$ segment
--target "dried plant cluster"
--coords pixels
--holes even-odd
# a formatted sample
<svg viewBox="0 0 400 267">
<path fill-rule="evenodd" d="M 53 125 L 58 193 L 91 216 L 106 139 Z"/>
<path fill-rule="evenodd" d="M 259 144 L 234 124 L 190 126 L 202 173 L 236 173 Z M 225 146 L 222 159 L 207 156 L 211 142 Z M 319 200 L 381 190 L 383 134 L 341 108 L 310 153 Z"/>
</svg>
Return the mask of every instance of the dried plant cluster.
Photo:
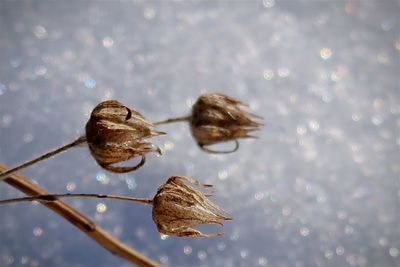
<svg viewBox="0 0 400 267">
<path fill-rule="evenodd" d="M 263 126 L 260 122 L 261 117 L 246 111 L 246 105 L 240 101 L 226 95 L 217 93 L 208 93 L 200 96 L 193 106 L 190 116 L 174 118 L 152 123 L 148 121 L 138 112 L 115 100 L 110 100 L 102 102 L 95 107 L 85 128 L 85 135 L 70 143 L 50 151 L 36 158 L 21 164 L 0 174 L 0 179 L 6 179 L 15 172 L 70 148 L 86 142 L 93 157 L 100 166 L 110 172 L 121 173 L 133 171 L 143 166 L 146 160 L 146 154 L 153 152 L 161 155 L 161 149 L 147 139 L 149 139 L 166 133 L 155 130 L 153 125 L 182 121 L 188 121 L 193 136 L 200 148 L 207 152 L 214 153 L 230 153 L 236 151 L 239 146 L 237 139 L 244 138 L 255 138 L 251 133 Z M 202 192 L 199 187 L 212 187 L 189 177 L 176 175 L 169 178 L 158 190 L 153 199 L 143 199 L 131 197 L 91 194 L 59 194 L 35 195 L 30 197 L 0 201 L 0 204 L 21 201 L 29 201 L 36 200 L 48 202 L 57 201 L 62 197 L 98 197 L 133 201 L 153 205 L 152 218 L 161 234 L 183 237 L 208 237 L 221 235 L 221 233 L 204 234 L 193 228 L 200 224 L 217 224 L 222 225 L 224 220 L 232 220 L 224 211 L 208 199 L 211 194 Z M 211 150 L 208 146 L 227 141 L 235 141 L 236 147 L 230 151 L 219 151 Z M 123 162 L 136 157 L 140 158 L 140 162 L 135 166 L 119 166 Z"/>
<path fill-rule="evenodd" d="M 150 152 L 161 154 L 160 148 L 146 139 L 164 134 L 164 132 L 153 130 L 153 124 L 149 122 L 138 112 L 115 100 L 109 100 L 98 104 L 94 109 L 86 126 L 86 139 L 92 155 L 101 167 L 109 171 L 118 173 L 134 171 L 145 163 L 145 155 Z M 160 233 L 167 235 L 199 237 L 211 237 L 219 234 L 204 234 L 192 228 L 197 225 L 213 223 L 222 225 L 222 221 L 230 218 L 217 206 L 207 199 L 206 195 L 194 187 L 184 184 L 183 179 L 193 184 L 201 184 L 193 179 L 182 176 L 173 176 L 159 188 L 157 193 L 153 200 L 153 219 Z M 250 138 L 255 137 L 249 134 L 258 129 L 262 124 L 256 120 L 260 117 L 245 110 L 245 105 L 240 101 L 226 95 L 217 93 L 208 93 L 200 96 L 193 106 L 191 115 L 185 118 L 189 121 L 192 134 L 199 146 L 209 152 L 218 153 L 203 146 L 234 140 L 237 144 L 237 138 Z M 139 164 L 132 167 L 122 167 L 112 165 L 128 160 L 134 157 L 141 157 Z"/>
</svg>

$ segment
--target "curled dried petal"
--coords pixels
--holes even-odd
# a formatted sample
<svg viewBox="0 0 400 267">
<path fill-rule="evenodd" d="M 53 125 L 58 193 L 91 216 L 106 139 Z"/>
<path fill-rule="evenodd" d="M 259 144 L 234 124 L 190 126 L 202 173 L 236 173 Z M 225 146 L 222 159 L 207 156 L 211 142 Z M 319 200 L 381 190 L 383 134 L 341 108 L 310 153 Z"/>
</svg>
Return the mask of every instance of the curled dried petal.
<svg viewBox="0 0 400 267">
<path fill-rule="evenodd" d="M 142 166 L 145 162 L 145 154 L 152 152 L 162 154 L 159 147 L 145 140 L 165 133 L 153 130 L 152 124 L 146 121 L 142 115 L 138 112 L 129 108 L 116 100 L 108 100 L 97 105 L 92 112 L 89 120 L 86 125 L 86 137 L 89 147 L 91 153 L 100 166 L 112 172 L 126 172 L 134 170 Z M 130 167 L 124 167 L 114 166 L 114 164 L 128 160 L 134 157 L 142 157 L 138 165 Z"/>
</svg>

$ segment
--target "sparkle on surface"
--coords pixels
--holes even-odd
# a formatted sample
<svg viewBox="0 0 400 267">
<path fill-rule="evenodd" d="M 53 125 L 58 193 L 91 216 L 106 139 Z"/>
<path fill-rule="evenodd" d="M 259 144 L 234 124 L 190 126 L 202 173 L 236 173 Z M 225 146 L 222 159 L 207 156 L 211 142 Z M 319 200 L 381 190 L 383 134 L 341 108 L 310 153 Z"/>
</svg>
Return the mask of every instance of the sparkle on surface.
<svg viewBox="0 0 400 267">
<path fill-rule="evenodd" d="M 169 134 L 153 140 L 164 150 L 161 157 L 149 156 L 144 167 L 136 172 L 120 175 L 105 172 L 92 159 L 86 147 L 74 148 L 22 172 L 53 193 L 92 193 L 148 197 L 154 196 L 159 185 L 172 175 L 186 175 L 214 185 L 212 201 L 228 211 L 234 219 L 221 228 L 210 226 L 210 231 L 224 231 L 222 238 L 192 239 L 160 236 L 152 222 L 150 206 L 104 199 L 67 199 L 69 203 L 125 242 L 166 266 L 207 266 L 236 267 L 245 266 L 398 267 L 400 260 L 400 61 L 400 2 L 396 0 L 309 1 L 301 0 L 221 1 L 16 1 L 0 0 L 0 161 L 12 166 L 82 135 L 89 113 L 97 103 L 106 99 L 117 99 L 139 111 L 148 119 L 153 121 L 189 114 L 196 97 L 205 92 L 222 92 L 248 103 L 251 110 L 264 118 L 265 125 L 255 140 L 241 140 L 237 153 L 225 155 L 208 155 L 199 149 L 192 138 L 187 123 L 171 124 L 156 127 Z M 37 202 L 0 206 L 0 266 L 123 267 L 130 265 L 106 251 Z M 0 199 L 22 196 L 5 183 L 0 183 Z"/>
</svg>

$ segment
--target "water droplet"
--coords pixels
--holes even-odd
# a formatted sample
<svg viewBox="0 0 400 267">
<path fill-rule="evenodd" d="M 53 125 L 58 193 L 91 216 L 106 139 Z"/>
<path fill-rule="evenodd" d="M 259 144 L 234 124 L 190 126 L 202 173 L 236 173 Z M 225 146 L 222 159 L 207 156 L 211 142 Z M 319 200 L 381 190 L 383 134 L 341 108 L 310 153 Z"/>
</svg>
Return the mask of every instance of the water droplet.
<svg viewBox="0 0 400 267">
<path fill-rule="evenodd" d="M 109 179 L 105 173 L 101 172 L 97 172 L 96 176 L 96 180 L 103 184 L 108 184 L 110 179 Z"/>
<path fill-rule="evenodd" d="M 8 114 L 4 114 L 6 115 L 3 115 L 2 120 L 2 124 L 3 122 L 4 127 L 8 127 L 10 124 L 12 120 L 12 116 Z"/>
<path fill-rule="evenodd" d="M 138 238 L 143 239 L 146 235 L 146 230 L 143 228 L 138 228 L 135 232 L 135 234 Z"/>
<path fill-rule="evenodd" d="M 145 18 L 145 19 L 150 20 L 152 20 L 156 15 L 156 10 L 152 8 L 145 8 L 143 13 Z"/>
<path fill-rule="evenodd" d="M 34 68 L 36 69 L 34 71 L 37 76 L 42 76 L 46 74 L 47 73 L 47 69 L 46 67 L 41 65 L 42 66 L 38 66 Z"/>
<path fill-rule="evenodd" d="M 221 242 L 217 244 L 217 247 L 218 251 L 224 251 L 226 247 L 226 244 L 222 242 Z"/>
<path fill-rule="evenodd" d="M 227 179 L 228 175 L 228 172 L 226 170 L 222 170 L 218 172 L 218 177 L 220 180 L 224 180 Z"/>
<path fill-rule="evenodd" d="M 267 258 L 263 257 L 260 257 L 258 260 L 258 264 L 261 266 L 266 266 L 268 262 Z"/>
<path fill-rule="evenodd" d="M 392 246 L 389 250 L 390 257 L 391 256 L 395 258 L 399 256 L 400 254 L 400 252 L 398 248 L 393 247 Z"/>
<path fill-rule="evenodd" d="M 264 193 L 260 192 L 258 192 L 254 194 L 254 198 L 257 200 L 262 200 L 264 197 Z"/>
<path fill-rule="evenodd" d="M 16 59 L 11 59 L 9 62 L 10 66 L 13 68 L 17 68 L 19 67 L 21 63 L 20 60 Z"/>
<path fill-rule="evenodd" d="M 313 131 L 318 131 L 318 130 L 320 126 L 319 127 L 319 122 L 315 120 L 310 120 L 308 123 L 309 128 Z"/>
<path fill-rule="evenodd" d="M 33 230 L 33 235 L 36 237 L 40 237 L 43 233 L 43 232 L 42 228 L 38 227 L 35 227 Z"/>
<path fill-rule="evenodd" d="M 174 143 L 170 141 L 166 141 L 164 144 L 164 150 L 168 151 L 169 150 L 173 150 L 174 146 Z"/>
<path fill-rule="evenodd" d="M 282 210 L 282 215 L 287 216 L 289 216 L 291 213 L 291 208 L 289 207 L 283 207 Z"/>
<path fill-rule="evenodd" d="M 322 48 L 320 51 L 320 55 L 322 59 L 326 60 L 330 58 L 332 55 L 332 50 L 329 48 Z"/>
<path fill-rule="evenodd" d="M 184 246 L 183 250 L 184 254 L 188 255 L 192 253 L 192 248 L 190 246 L 186 245 L 187 246 Z"/>
<path fill-rule="evenodd" d="M 345 233 L 349 235 L 354 233 L 354 228 L 352 226 L 348 225 L 345 227 Z"/>
<path fill-rule="evenodd" d="M 28 263 L 29 259 L 27 256 L 22 256 L 21 255 L 20 262 L 22 265 L 26 265 Z"/>
<path fill-rule="evenodd" d="M 110 37 L 106 37 L 104 38 L 103 38 L 102 42 L 104 47 L 107 48 L 111 48 L 114 44 L 114 40 Z"/>
<path fill-rule="evenodd" d="M 84 83 L 85 87 L 91 89 L 95 87 L 96 83 L 96 81 L 94 79 L 90 78 L 89 78 L 85 80 Z"/>
<path fill-rule="evenodd" d="M 166 264 L 167 263 L 169 259 L 168 256 L 163 254 L 164 255 L 160 255 L 159 258 L 159 259 L 162 264 Z"/>
<path fill-rule="evenodd" d="M 381 116 L 377 115 L 376 115 L 372 117 L 371 120 L 371 121 L 374 125 L 379 126 L 381 123 L 382 125 L 383 120 Z"/>
<path fill-rule="evenodd" d="M 301 125 L 299 125 L 296 130 L 298 135 L 305 135 L 303 134 L 307 133 L 307 128 L 305 126 Z"/>
<path fill-rule="evenodd" d="M 246 258 L 248 257 L 249 253 L 249 251 L 247 250 L 242 250 L 240 253 L 241 258 L 245 259 Z"/>
<path fill-rule="evenodd" d="M 133 190 L 137 187 L 137 184 L 134 178 L 127 178 L 125 181 L 128 187 L 128 189 Z"/>
<path fill-rule="evenodd" d="M 263 73 L 263 75 L 264 79 L 268 80 L 272 80 L 274 76 L 274 74 L 273 70 L 269 69 L 265 69 Z"/>
<path fill-rule="evenodd" d="M 306 227 L 301 227 L 299 231 L 300 235 L 304 237 L 308 236 L 310 234 L 310 230 Z"/>
<path fill-rule="evenodd" d="M 344 254 L 345 253 L 345 249 L 341 246 L 338 246 L 336 249 L 336 254 L 339 255 L 339 256 Z"/>
<path fill-rule="evenodd" d="M 389 57 L 387 53 L 385 52 L 381 52 L 379 53 L 378 53 L 376 57 L 378 62 L 382 64 L 386 64 L 385 65 L 389 63 Z"/>
<path fill-rule="evenodd" d="M 107 206 L 103 203 L 98 203 L 96 207 L 96 211 L 99 213 L 103 213 L 106 212 L 107 208 Z"/>
<path fill-rule="evenodd" d="M 334 254 L 333 251 L 329 250 L 326 250 L 324 253 L 325 258 L 330 259 L 332 259 Z"/>
<path fill-rule="evenodd" d="M 379 238 L 378 242 L 380 246 L 384 247 L 388 245 L 388 241 L 387 238 L 383 237 L 382 237 L 380 238 Z"/>
<path fill-rule="evenodd" d="M 383 100 L 380 98 L 375 98 L 373 101 L 373 106 L 375 109 L 379 109 L 385 106 L 383 105 L 385 104 Z"/>
<path fill-rule="evenodd" d="M 207 255 L 208 254 L 204 251 L 199 251 L 197 255 L 199 259 L 200 261 L 201 259 L 201 261 L 206 259 Z"/>
<path fill-rule="evenodd" d="M 395 45 L 394 45 L 397 50 L 400 50 L 400 39 L 398 40 L 396 40 Z"/>
<path fill-rule="evenodd" d="M 70 183 L 67 183 L 66 187 L 67 191 L 71 192 L 75 190 L 76 188 L 76 184 L 72 182 L 68 182 Z"/>
<path fill-rule="evenodd" d="M 278 76 L 282 78 L 285 78 L 289 76 L 290 74 L 290 70 L 287 68 L 285 67 L 281 67 L 283 68 L 279 68 L 278 71 Z"/>
<path fill-rule="evenodd" d="M 275 0 L 263 0 L 263 5 L 267 8 L 272 8 L 275 4 Z"/>
<path fill-rule="evenodd" d="M 2 258 L 3 262 L 7 265 L 12 265 L 14 261 L 14 260 L 13 256 L 9 255 L 5 254 L 7 255 L 2 256 Z"/>
<path fill-rule="evenodd" d="M 356 122 L 358 122 L 360 119 L 360 115 L 356 114 L 352 114 L 352 120 Z"/>
<path fill-rule="evenodd" d="M 30 143 L 34 138 L 35 137 L 31 134 L 33 133 L 28 133 L 23 136 L 23 141 L 26 143 Z"/>
<path fill-rule="evenodd" d="M 45 39 L 47 36 L 47 32 L 46 30 L 43 26 L 39 25 L 37 26 L 35 26 L 33 30 L 34 35 L 39 39 Z"/>
<path fill-rule="evenodd" d="M 6 91 L 6 86 L 4 84 L 0 83 L 0 95 L 3 95 Z"/>
</svg>

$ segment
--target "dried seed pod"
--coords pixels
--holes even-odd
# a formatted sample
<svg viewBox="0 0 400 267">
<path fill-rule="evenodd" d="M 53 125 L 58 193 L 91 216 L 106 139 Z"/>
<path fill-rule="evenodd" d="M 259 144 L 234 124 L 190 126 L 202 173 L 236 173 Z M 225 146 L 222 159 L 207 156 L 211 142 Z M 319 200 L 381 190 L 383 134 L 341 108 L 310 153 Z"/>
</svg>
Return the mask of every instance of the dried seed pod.
<svg viewBox="0 0 400 267">
<path fill-rule="evenodd" d="M 201 224 L 218 224 L 222 225 L 222 220 L 231 220 L 222 209 L 217 206 L 206 198 L 211 194 L 206 194 L 198 190 L 191 186 L 184 183 L 186 181 L 195 185 L 199 185 L 207 187 L 211 187 L 211 185 L 202 184 L 196 180 L 183 176 L 171 176 L 166 183 L 160 186 L 153 200 L 153 204 L 152 217 L 157 226 L 158 230 L 161 234 L 188 237 L 208 237 L 221 235 L 221 233 L 204 234 L 199 231 L 191 227 Z"/>
<path fill-rule="evenodd" d="M 262 124 L 254 119 L 259 119 L 262 118 L 244 110 L 245 104 L 231 97 L 218 93 L 208 93 L 200 96 L 193 106 L 190 121 L 192 134 L 200 147 L 209 152 L 218 153 L 227 153 L 236 151 L 238 148 L 238 143 L 236 139 L 241 138 L 254 138 L 254 136 L 250 135 L 251 132 L 259 129 Z M 211 150 L 204 147 L 205 146 L 221 142 L 229 141 L 232 140 L 236 141 L 236 146 L 234 150 L 226 152 L 220 152 Z"/>
<path fill-rule="evenodd" d="M 144 139 L 166 133 L 156 131 L 152 129 L 152 124 L 146 121 L 142 115 L 138 112 L 129 108 L 116 100 L 108 100 L 97 105 L 92 112 L 89 120 L 86 125 L 86 137 L 89 148 L 92 155 L 98 163 L 102 167 L 109 171 L 120 173 L 132 171 L 137 169 L 145 163 L 145 153 L 154 152 L 161 154 L 160 148 Z M 125 161 L 138 156 L 143 157 L 138 165 L 131 167 L 126 167 L 114 166 L 114 164 Z"/>
</svg>

